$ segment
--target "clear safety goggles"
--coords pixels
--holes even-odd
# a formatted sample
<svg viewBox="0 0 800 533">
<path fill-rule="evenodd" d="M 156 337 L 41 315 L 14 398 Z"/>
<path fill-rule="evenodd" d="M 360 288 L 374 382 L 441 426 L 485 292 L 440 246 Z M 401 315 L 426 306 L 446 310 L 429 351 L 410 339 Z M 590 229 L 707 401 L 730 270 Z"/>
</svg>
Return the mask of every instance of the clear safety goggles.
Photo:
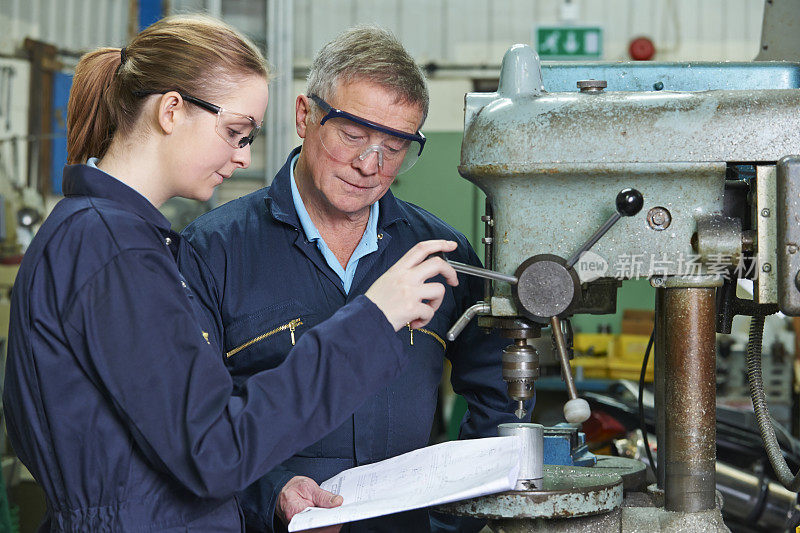
<svg viewBox="0 0 800 533">
<path fill-rule="evenodd" d="M 326 113 L 320 122 L 319 135 L 322 145 L 334 160 L 344 163 L 350 163 L 366 160 L 375 155 L 379 173 L 386 176 L 395 176 L 410 169 L 420 157 L 426 140 L 422 132 L 410 133 L 404 132 L 375 123 L 333 107 L 317 96 L 312 94 L 308 97 Z"/>
<path fill-rule="evenodd" d="M 216 115 L 216 133 L 228 144 L 234 148 L 243 148 L 252 143 L 262 128 L 253 117 L 239 113 L 230 111 L 201 99 L 176 91 L 184 100 Z M 135 96 L 147 96 L 153 94 L 164 94 L 163 92 L 149 91 L 136 91 Z"/>
</svg>

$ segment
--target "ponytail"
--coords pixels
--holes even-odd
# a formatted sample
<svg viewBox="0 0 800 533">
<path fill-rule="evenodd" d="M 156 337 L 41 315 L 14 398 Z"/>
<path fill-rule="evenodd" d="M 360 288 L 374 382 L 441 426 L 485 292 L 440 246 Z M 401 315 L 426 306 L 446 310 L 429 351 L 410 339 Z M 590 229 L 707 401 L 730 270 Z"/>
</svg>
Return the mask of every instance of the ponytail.
<svg viewBox="0 0 800 533">
<path fill-rule="evenodd" d="M 115 120 L 105 98 L 105 94 L 112 82 L 121 62 L 120 48 L 100 48 L 82 56 L 76 67 L 68 103 L 67 124 L 67 151 L 69 164 L 84 163 L 90 157 L 102 157 L 107 149 L 113 135 Z"/>
</svg>

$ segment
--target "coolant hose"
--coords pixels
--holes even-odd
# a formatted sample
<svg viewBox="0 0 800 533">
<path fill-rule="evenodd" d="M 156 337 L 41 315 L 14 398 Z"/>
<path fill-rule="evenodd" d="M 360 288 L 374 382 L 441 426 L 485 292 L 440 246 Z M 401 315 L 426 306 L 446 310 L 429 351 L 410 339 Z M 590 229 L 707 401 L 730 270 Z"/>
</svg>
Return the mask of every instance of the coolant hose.
<svg viewBox="0 0 800 533">
<path fill-rule="evenodd" d="M 756 419 L 768 458 L 779 481 L 784 487 L 793 492 L 797 492 L 800 488 L 800 474 L 793 475 L 783 455 L 772 424 L 764 392 L 761 365 L 761 358 L 763 330 L 765 318 L 763 315 L 751 317 L 749 333 L 749 340 L 746 352 L 746 363 L 749 387 Z"/>
</svg>

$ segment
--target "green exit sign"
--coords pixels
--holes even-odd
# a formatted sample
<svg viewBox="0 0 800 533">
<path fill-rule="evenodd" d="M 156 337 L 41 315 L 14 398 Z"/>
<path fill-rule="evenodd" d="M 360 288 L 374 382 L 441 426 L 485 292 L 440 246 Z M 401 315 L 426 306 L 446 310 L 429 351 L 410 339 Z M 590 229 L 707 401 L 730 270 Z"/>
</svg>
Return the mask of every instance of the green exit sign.
<svg viewBox="0 0 800 533">
<path fill-rule="evenodd" d="M 540 58 L 549 60 L 558 59 L 599 59 L 602 54 L 602 28 L 598 27 L 578 26 L 550 27 L 541 26 L 536 28 L 536 47 Z"/>
</svg>

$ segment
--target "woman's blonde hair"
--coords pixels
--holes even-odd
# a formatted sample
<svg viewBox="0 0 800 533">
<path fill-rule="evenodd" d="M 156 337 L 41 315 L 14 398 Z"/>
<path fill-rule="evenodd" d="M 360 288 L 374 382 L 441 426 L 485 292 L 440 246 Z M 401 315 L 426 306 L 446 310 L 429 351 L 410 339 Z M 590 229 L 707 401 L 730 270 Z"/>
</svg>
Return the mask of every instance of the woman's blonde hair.
<svg viewBox="0 0 800 533">
<path fill-rule="evenodd" d="M 136 122 L 144 101 L 140 92 L 159 93 L 173 90 L 204 99 L 212 99 L 223 92 L 226 84 L 253 75 L 269 80 L 270 72 L 263 55 L 249 39 L 228 25 L 214 18 L 202 15 L 181 15 L 167 17 L 144 29 L 124 48 L 101 48 L 85 54 L 80 60 L 76 68 L 68 104 L 67 131 L 68 164 L 83 163 L 90 157 L 103 157 L 114 135 L 129 133 Z"/>
</svg>

